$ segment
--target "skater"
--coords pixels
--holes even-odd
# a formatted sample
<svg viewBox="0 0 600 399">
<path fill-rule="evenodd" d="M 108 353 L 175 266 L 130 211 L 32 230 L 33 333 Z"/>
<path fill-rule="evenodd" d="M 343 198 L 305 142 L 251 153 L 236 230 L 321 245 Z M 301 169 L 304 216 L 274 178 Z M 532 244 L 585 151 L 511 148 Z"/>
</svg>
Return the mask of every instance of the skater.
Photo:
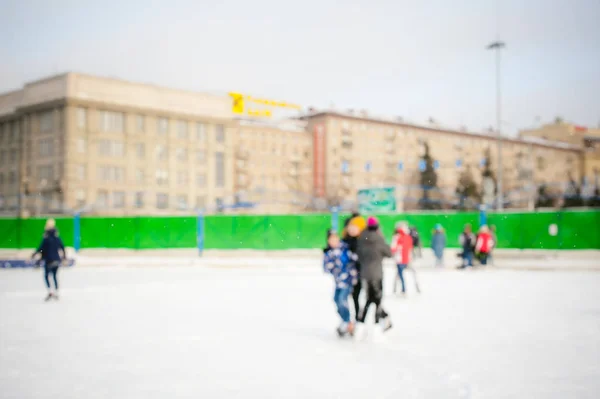
<svg viewBox="0 0 600 399">
<path fill-rule="evenodd" d="M 489 261 L 491 265 L 494 265 L 494 258 L 493 253 L 498 243 L 496 230 L 496 226 L 494 225 L 490 225 L 490 232 L 494 244 L 489 254 L 488 255 L 488 263 Z"/>
<path fill-rule="evenodd" d="M 411 226 L 409 230 L 413 245 L 413 254 L 415 258 L 421 258 L 422 256 L 421 240 L 417 229 L 416 226 Z"/>
<path fill-rule="evenodd" d="M 61 261 L 66 259 L 66 254 L 64 245 L 57 232 L 54 219 L 47 219 L 45 226 L 45 230 L 43 238 L 39 246 L 32 256 L 33 259 L 38 253 L 41 253 L 41 257 L 44 263 L 44 276 L 46 285 L 48 292 L 46 299 L 46 302 L 52 298 L 57 299 L 59 298 L 58 291 L 59 287 L 58 285 L 57 274 Z M 51 274 L 54 284 L 54 290 L 52 289 L 49 278 Z"/>
<path fill-rule="evenodd" d="M 344 229 L 342 234 L 343 240 L 348 246 L 353 253 L 357 253 L 357 246 L 358 238 L 362 232 L 366 227 L 366 220 L 357 213 L 353 213 L 353 217 L 346 220 Z M 357 282 L 354 286 L 352 293 L 352 296 L 354 308 L 354 319 L 357 319 L 360 309 L 359 298 L 362 287 L 362 283 L 359 272 L 357 278 Z M 357 261 L 355 270 L 360 271 L 360 262 Z"/>
<path fill-rule="evenodd" d="M 354 331 L 354 324 L 351 320 L 348 299 L 353 288 L 357 281 L 357 271 L 355 265 L 356 255 L 351 251 L 345 242 L 341 242 L 335 230 L 328 230 L 327 235 L 327 246 L 324 250 L 324 271 L 333 275 L 335 282 L 334 301 L 342 321 L 337 330 L 340 337 L 348 334 L 352 335 Z"/>
<path fill-rule="evenodd" d="M 394 292 L 397 293 L 397 280 L 399 279 L 401 283 L 402 291 L 401 290 L 402 295 L 406 295 L 406 289 L 404 275 L 405 268 L 411 271 L 413 275 L 416 287 L 416 291 L 420 293 L 416 272 L 410 265 L 411 259 L 411 255 L 413 248 L 413 242 L 407 222 L 398 222 L 396 225 L 396 232 L 392 238 L 391 245 L 391 251 L 393 255 L 397 266 L 398 276 L 394 283 Z"/>
<path fill-rule="evenodd" d="M 482 225 L 480 228 L 475 247 L 475 252 L 482 265 L 487 265 L 487 260 L 488 256 L 491 252 L 495 244 L 491 234 L 487 225 Z"/>
<path fill-rule="evenodd" d="M 473 267 L 474 248 L 476 239 L 472 232 L 471 224 L 466 224 L 463 233 L 462 232 L 459 239 L 462 249 L 462 253 L 459 255 L 462 259 L 462 264 L 459 268 Z"/>
<path fill-rule="evenodd" d="M 438 267 L 444 267 L 443 260 L 443 255 L 446 245 L 446 238 L 443 227 L 439 223 L 435 225 L 434 232 L 432 238 L 432 248 L 436 259 L 435 266 Z"/>
<path fill-rule="evenodd" d="M 391 249 L 387 244 L 379 228 L 379 221 L 374 217 L 369 217 L 367 221 L 367 229 L 359 236 L 357 250 L 358 259 L 361 265 L 361 277 L 364 281 L 364 286 L 367 292 L 367 300 L 365 306 L 359 313 L 358 322 L 364 324 L 370 305 L 374 303 L 376 307 L 375 319 L 376 323 L 382 322 L 384 331 L 389 330 L 392 326 L 389 316 L 382 306 L 383 288 L 383 259 L 392 257 Z"/>
</svg>

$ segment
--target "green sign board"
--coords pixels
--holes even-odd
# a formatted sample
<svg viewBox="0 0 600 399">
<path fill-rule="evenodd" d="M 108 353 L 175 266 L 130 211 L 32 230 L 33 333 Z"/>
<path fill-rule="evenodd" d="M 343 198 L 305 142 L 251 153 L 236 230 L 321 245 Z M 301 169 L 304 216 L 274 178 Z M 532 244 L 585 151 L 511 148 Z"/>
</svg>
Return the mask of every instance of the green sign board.
<svg viewBox="0 0 600 399">
<path fill-rule="evenodd" d="M 359 211 L 364 214 L 373 213 L 379 213 L 392 212 L 396 211 L 396 205 L 395 188 L 391 187 L 386 188 L 377 188 L 363 189 L 358 191 L 358 197 Z"/>
</svg>

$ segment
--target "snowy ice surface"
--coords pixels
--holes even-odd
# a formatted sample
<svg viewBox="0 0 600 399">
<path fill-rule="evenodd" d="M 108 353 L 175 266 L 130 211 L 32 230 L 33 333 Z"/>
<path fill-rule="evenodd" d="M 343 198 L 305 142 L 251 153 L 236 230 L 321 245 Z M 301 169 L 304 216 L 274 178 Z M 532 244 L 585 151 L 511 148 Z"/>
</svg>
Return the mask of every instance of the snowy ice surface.
<svg viewBox="0 0 600 399">
<path fill-rule="evenodd" d="M 307 259 L 304 266 L 265 267 L 236 265 L 214 266 L 76 268 L 61 270 L 61 301 L 45 303 L 41 270 L 0 270 L 0 398 L 131 398 L 302 398 L 600 398 L 600 273 L 492 270 L 454 271 L 420 271 L 421 296 L 411 291 L 405 300 L 391 295 L 393 268 L 387 268 L 385 306 L 392 316 L 395 328 L 383 335 L 370 323 L 361 339 L 339 339 L 334 331 L 338 321 L 333 302 L 333 284 L 330 277 L 322 274 L 320 263 Z"/>
</svg>

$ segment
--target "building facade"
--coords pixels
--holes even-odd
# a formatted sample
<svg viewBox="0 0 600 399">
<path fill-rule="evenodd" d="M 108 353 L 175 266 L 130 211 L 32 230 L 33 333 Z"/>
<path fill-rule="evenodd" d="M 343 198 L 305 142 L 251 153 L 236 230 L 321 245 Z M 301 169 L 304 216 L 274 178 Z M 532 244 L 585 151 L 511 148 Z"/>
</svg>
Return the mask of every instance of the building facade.
<svg viewBox="0 0 600 399">
<path fill-rule="evenodd" d="M 410 124 L 402 121 L 371 116 L 364 112 L 311 111 L 296 118 L 273 122 L 240 117 L 232 112 L 232 100 L 228 97 L 183 91 L 79 74 L 69 73 L 26 84 L 21 90 L 0 95 L 0 213 L 28 215 L 81 212 L 106 215 L 167 214 L 190 213 L 199 210 L 210 212 L 293 213 L 326 209 L 335 204 L 355 208 L 358 188 L 396 186 L 401 210 L 415 208 L 423 194 L 421 179 L 424 155 L 427 147 L 437 177 L 435 198 L 448 208 L 456 200 L 456 186 L 467 174 L 480 188 L 485 164 L 489 161 L 494 172 L 498 171 L 497 138 L 490 135 Z M 574 128 L 565 135 L 563 125 L 542 132 L 522 132 L 520 138 L 503 138 L 503 187 L 511 207 L 530 207 L 537 186 L 564 182 L 598 174 L 599 133 L 588 129 L 584 135 Z"/>
<path fill-rule="evenodd" d="M 581 174 L 583 186 L 592 186 L 596 188 L 600 188 L 600 128 L 591 128 L 563 122 L 559 119 L 552 124 L 547 124 L 535 129 L 524 130 L 520 132 L 520 137 L 525 138 L 539 138 L 546 139 L 558 142 L 566 142 L 583 148 L 581 168 Z"/>
<path fill-rule="evenodd" d="M 67 213 L 78 211 L 101 214 L 172 214 L 198 208 L 211 208 L 230 201 L 234 194 L 233 166 L 235 122 L 231 116 L 229 101 L 225 98 L 70 73 L 28 84 L 21 90 L 0 97 L 0 140 L 2 144 L 0 174 L 2 207 L 6 212 L 20 211 L 23 215 L 58 212 Z"/>
<path fill-rule="evenodd" d="M 403 209 L 416 208 L 419 200 L 423 195 L 421 176 L 422 161 L 427 147 L 434 163 L 439 191 L 434 195 L 448 207 L 456 200 L 456 188 L 461 177 L 466 173 L 471 175 L 477 186 L 481 187 L 483 171 L 488 158 L 493 172 L 498 171 L 497 136 L 444 129 L 434 126 L 419 126 L 382 118 L 371 117 L 365 113 L 328 111 L 313 113 L 306 117 L 309 129 L 313 132 L 314 146 L 314 191 L 316 196 L 324 196 L 330 203 L 349 202 L 356 200 L 356 188 L 392 186 L 399 187 L 400 196 L 397 200 Z M 566 183 L 569 175 L 579 180 L 582 172 L 582 146 L 574 143 L 560 143 L 541 138 L 531 139 L 504 138 L 502 142 L 503 150 L 503 190 L 512 206 L 521 207 L 530 206 L 535 196 L 535 188 L 541 184 Z"/>
</svg>

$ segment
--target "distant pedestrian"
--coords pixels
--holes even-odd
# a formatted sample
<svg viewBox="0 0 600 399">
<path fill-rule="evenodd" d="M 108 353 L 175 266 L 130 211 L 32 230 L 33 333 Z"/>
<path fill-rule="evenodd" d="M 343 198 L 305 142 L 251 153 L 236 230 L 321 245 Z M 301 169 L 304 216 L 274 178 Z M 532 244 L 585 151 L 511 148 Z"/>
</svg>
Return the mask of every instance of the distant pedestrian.
<svg viewBox="0 0 600 399">
<path fill-rule="evenodd" d="M 50 298 L 59 299 L 58 291 L 59 287 L 58 283 L 57 274 L 61 261 L 66 259 L 66 254 L 64 245 L 62 241 L 58 236 L 54 219 L 47 219 L 45 226 L 45 230 L 43 238 L 40 244 L 32 256 L 33 259 L 40 252 L 44 265 L 44 276 L 46 285 L 48 292 L 46 299 L 47 302 Z M 54 287 L 53 291 L 49 277 L 52 276 Z"/>
<path fill-rule="evenodd" d="M 496 226 L 494 225 L 490 225 L 490 231 L 494 245 L 488 256 L 488 262 L 490 262 L 493 266 L 494 262 L 494 256 L 493 256 L 495 248 L 497 247 L 498 243 L 496 230 Z"/>
<path fill-rule="evenodd" d="M 432 248 L 436 259 L 435 266 L 438 267 L 444 267 L 443 260 L 443 256 L 446 245 L 446 236 L 443 228 L 441 224 L 436 224 L 432 238 Z"/>
<path fill-rule="evenodd" d="M 420 236 L 416 226 L 411 226 L 409 230 L 410 234 L 412 238 L 413 246 L 413 254 L 415 258 L 421 258 L 422 256 L 422 252 Z"/>
<path fill-rule="evenodd" d="M 404 271 L 408 269 L 412 272 L 417 292 L 420 293 L 420 290 L 415 269 L 411 265 L 411 261 L 413 245 L 413 240 L 410 234 L 409 228 L 407 222 L 398 222 L 396 225 L 396 230 L 391 242 L 391 250 L 397 266 L 398 278 L 401 281 L 402 295 L 406 295 L 406 286 L 404 276 Z M 397 292 L 397 280 L 395 280 L 394 287 L 394 292 Z"/>
<path fill-rule="evenodd" d="M 475 247 L 475 252 L 482 265 L 487 265 L 487 259 L 492 250 L 494 246 L 494 241 L 487 225 L 482 225 L 480 228 Z"/>
<path fill-rule="evenodd" d="M 392 326 L 389 316 L 382 306 L 383 292 L 383 259 L 392 257 L 391 249 L 387 244 L 379 228 L 379 221 L 374 217 L 369 217 L 367 221 L 367 229 L 359 236 L 357 249 L 358 259 L 361 265 L 361 277 L 365 282 L 365 286 L 367 293 L 367 300 L 365 305 L 360 312 L 358 320 L 359 323 L 364 323 L 371 304 L 375 304 L 376 308 L 375 319 L 376 323 L 382 322 L 384 331 L 389 330 Z"/>
<path fill-rule="evenodd" d="M 463 233 L 461 233 L 459 240 L 462 250 L 460 256 L 462 259 L 462 263 L 461 268 L 472 267 L 473 263 L 474 251 L 476 239 L 474 235 L 470 224 L 466 224 Z"/>
</svg>

